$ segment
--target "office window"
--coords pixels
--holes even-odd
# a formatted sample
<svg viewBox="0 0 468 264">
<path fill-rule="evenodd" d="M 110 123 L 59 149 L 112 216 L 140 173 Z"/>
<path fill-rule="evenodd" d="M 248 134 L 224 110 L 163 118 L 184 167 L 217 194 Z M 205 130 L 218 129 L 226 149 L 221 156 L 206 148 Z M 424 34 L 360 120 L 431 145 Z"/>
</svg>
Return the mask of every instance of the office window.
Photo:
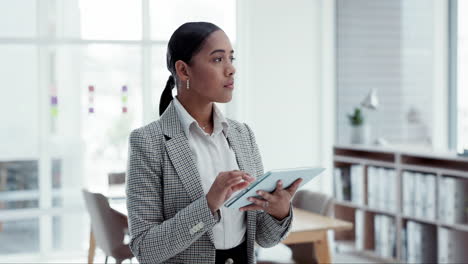
<svg viewBox="0 0 468 264">
<path fill-rule="evenodd" d="M 36 36 L 36 10 L 37 0 L 18 0 L 14 1 L 2 0 L 0 3 L 0 38 L 31 38 Z"/>
<path fill-rule="evenodd" d="M 0 98 L 0 117 L 3 126 L 0 135 L 0 258 L 4 256 L 27 254 L 46 256 L 57 250 L 82 253 L 87 244 L 90 227 L 81 192 L 81 188 L 89 188 L 94 191 L 105 192 L 108 188 L 108 173 L 125 172 L 128 149 L 128 138 L 130 131 L 158 118 L 157 109 L 160 95 L 168 77 L 165 55 L 170 33 L 180 24 L 187 21 L 209 21 L 219 25 L 235 40 L 235 0 L 223 1 L 209 0 L 193 3 L 185 1 L 121 0 L 66 0 L 20 0 L 16 1 L 0 1 L 0 73 L 2 80 L 2 94 Z"/>
<path fill-rule="evenodd" d="M 142 40 L 142 16 L 141 1 L 129 0 L 101 0 L 97 1 L 89 0 L 79 0 L 79 7 L 81 23 L 81 37 L 84 39 L 91 39 L 110 40 L 114 39 L 121 40 Z"/>
<path fill-rule="evenodd" d="M 39 219 L 35 218 L 36 219 L 27 219 L 4 221 L 0 223 L 1 227 L 2 227 L 0 239 L 0 255 L 14 254 L 27 253 L 35 253 L 39 251 Z"/>
<path fill-rule="evenodd" d="M 2 120 L 2 127 L 9 128 L 0 130 L 0 143 L 2 150 L 0 154 L 3 160 L 10 158 L 30 158 L 38 154 L 39 141 L 37 136 L 39 132 L 39 116 L 37 111 L 39 104 L 37 100 L 38 96 L 38 50 L 36 46 L 32 45 L 2 45 L 0 48 L 0 69 L 2 81 L 2 94 L 0 97 L 0 103 L 2 111 L 0 113 L 0 120 Z M 12 135 L 23 139 L 20 141 L 11 140 Z"/>
<path fill-rule="evenodd" d="M 128 149 L 128 136 L 131 131 L 143 124 L 142 117 L 141 48 L 137 46 L 108 45 L 92 45 L 83 47 L 81 86 L 85 91 L 82 95 L 81 105 L 82 113 L 82 135 L 87 147 L 84 151 L 84 163 L 89 183 L 93 185 L 107 185 L 107 177 L 100 177 L 101 182 L 93 175 L 106 175 L 112 172 L 122 172 L 126 170 L 126 165 Z M 90 112 L 90 86 L 94 88 L 93 95 L 92 112 Z"/>
<path fill-rule="evenodd" d="M 0 46 L 0 73 L 2 80 L 2 94 L 0 98 L 0 120 L 2 120 L 2 127 L 0 133 L 0 213 L 6 210 L 31 209 L 39 207 L 39 166 L 37 157 L 39 152 L 39 115 L 37 111 L 39 105 L 38 100 L 38 58 L 37 54 L 38 50 L 34 45 L 19 45 L 9 44 Z"/>
</svg>

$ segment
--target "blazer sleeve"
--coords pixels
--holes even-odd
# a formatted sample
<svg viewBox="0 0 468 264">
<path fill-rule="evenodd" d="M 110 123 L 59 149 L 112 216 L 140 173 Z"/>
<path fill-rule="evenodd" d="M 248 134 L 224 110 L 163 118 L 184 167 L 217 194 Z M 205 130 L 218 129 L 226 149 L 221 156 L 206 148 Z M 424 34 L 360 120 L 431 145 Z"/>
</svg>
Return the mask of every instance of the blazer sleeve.
<svg viewBox="0 0 468 264">
<path fill-rule="evenodd" d="M 144 135 L 144 131 L 136 130 L 131 133 L 129 140 L 129 157 L 127 166 L 127 205 L 129 217 L 130 247 L 140 263 L 159 263 L 173 257 L 187 248 L 204 234 L 207 230 L 212 229 L 216 222 L 208 206 L 205 195 L 199 198 L 180 211 L 173 217 L 165 220 L 163 209 L 162 168 L 161 170 L 163 141 L 152 143 L 150 139 Z"/>
<path fill-rule="evenodd" d="M 291 203 L 289 215 L 284 219 L 280 221 L 276 219 L 269 214 L 263 211 L 257 211 L 256 241 L 260 246 L 265 247 L 270 247 L 274 246 L 286 238 L 290 230 L 293 216 L 292 207 Z M 255 163 L 257 175 L 264 175 L 264 170 L 262 160 L 254 134 L 249 126 L 246 123 L 245 125 L 249 133 L 251 145 L 253 152 L 253 158 Z"/>
</svg>

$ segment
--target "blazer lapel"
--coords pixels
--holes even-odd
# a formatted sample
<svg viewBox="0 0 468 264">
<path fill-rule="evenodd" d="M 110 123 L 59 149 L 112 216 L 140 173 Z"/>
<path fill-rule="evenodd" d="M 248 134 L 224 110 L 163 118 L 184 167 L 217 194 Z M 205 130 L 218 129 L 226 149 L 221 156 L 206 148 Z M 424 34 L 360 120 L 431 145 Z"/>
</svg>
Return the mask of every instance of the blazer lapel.
<svg viewBox="0 0 468 264">
<path fill-rule="evenodd" d="M 198 170 L 193 158 L 191 150 L 189 147 L 187 138 L 183 135 L 180 134 L 166 141 L 166 146 L 168 154 L 177 173 L 181 181 L 188 193 L 192 201 L 194 201 L 204 195 Z"/>
<path fill-rule="evenodd" d="M 166 139 L 166 148 L 170 159 L 178 175 L 192 202 L 198 199 L 204 195 L 201 180 L 193 154 L 189 146 L 188 140 L 183 130 L 174 105 L 172 102 L 160 118 L 161 122 L 161 127 Z M 209 230 L 208 233 L 211 240 L 213 243 L 214 239 L 212 230 Z"/>
<path fill-rule="evenodd" d="M 247 160 L 249 158 L 242 149 L 246 150 L 246 146 L 242 146 L 240 140 L 241 136 L 237 130 L 235 130 L 233 124 L 230 124 L 227 135 L 227 139 L 233 150 L 235 154 L 238 166 L 239 166 L 239 170 L 249 173 L 254 177 L 261 176 L 259 175 L 255 175 L 256 171 L 252 169 L 252 171 L 247 171 L 249 170 Z M 247 243 L 253 243 L 255 237 L 256 223 L 256 219 L 257 211 L 247 211 L 247 236 L 254 239 L 247 238 Z M 247 247 L 250 248 L 254 246 L 252 245 Z"/>
<path fill-rule="evenodd" d="M 234 129 L 234 125 L 230 124 L 227 134 L 227 139 L 233 150 L 235 154 L 236 160 L 239 167 L 239 170 L 244 171 L 245 171 L 247 167 L 246 166 L 247 164 L 245 155 L 243 151 L 242 150 L 242 146 L 239 140 L 240 136 L 236 130 Z M 257 175 L 252 175 L 255 176 Z"/>
</svg>

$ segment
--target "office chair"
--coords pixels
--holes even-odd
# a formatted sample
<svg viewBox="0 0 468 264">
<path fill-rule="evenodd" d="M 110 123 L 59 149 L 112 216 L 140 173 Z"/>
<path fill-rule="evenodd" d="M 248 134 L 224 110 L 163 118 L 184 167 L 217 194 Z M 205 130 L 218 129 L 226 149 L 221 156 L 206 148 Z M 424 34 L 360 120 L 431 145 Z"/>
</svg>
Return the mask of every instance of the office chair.
<svg viewBox="0 0 468 264">
<path fill-rule="evenodd" d="M 91 220 L 91 226 L 96 242 L 97 247 L 103 250 L 106 256 L 105 262 L 106 264 L 109 256 L 113 257 L 116 261 L 116 263 L 120 263 L 124 260 L 133 258 L 133 255 L 129 247 L 129 245 L 124 243 L 124 237 L 128 229 L 127 217 L 111 208 L 106 197 L 98 193 L 92 193 L 86 190 L 82 190 L 85 201 Z"/>
</svg>

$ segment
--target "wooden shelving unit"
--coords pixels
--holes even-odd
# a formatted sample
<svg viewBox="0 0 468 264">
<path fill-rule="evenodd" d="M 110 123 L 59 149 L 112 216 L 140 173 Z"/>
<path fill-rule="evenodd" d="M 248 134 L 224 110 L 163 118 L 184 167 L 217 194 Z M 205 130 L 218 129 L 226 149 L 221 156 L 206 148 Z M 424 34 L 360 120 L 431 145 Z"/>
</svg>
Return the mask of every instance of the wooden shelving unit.
<svg viewBox="0 0 468 264">
<path fill-rule="evenodd" d="M 443 205 L 439 198 L 441 190 L 440 183 L 445 178 L 455 178 L 459 183 L 468 185 L 468 158 L 458 156 L 454 153 L 432 154 L 428 151 L 423 153 L 417 153 L 409 151 L 371 147 L 338 145 L 334 147 L 333 158 L 335 168 L 347 169 L 354 165 L 361 165 L 363 169 L 363 188 L 362 192 L 364 202 L 359 204 L 350 200 L 338 200 L 335 191 L 335 199 L 334 206 L 336 218 L 353 222 L 355 227 L 361 224 L 363 231 L 363 245 L 359 251 L 362 255 L 375 257 L 383 262 L 406 262 L 405 240 L 406 236 L 405 231 L 408 223 L 422 225 L 429 234 L 423 234 L 431 239 L 432 246 L 435 250 L 430 257 L 435 263 L 440 261 L 441 248 L 439 244 L 441 239 L 440 233 L 448 229 L 456 240 L 453 244 L 461 244 L 453 249 L 455 253 L 454 261 L 468 263 L 468 254 L 466 248 L 468 248 L 468 212 L 464 212 L 464 218 L 455 223 L 447 223 L 443 221 L 438 208 Z M 435 176 L 435 209 L 436 214 L 434 219 L 406 214 L 403 209 L 404 197 L 404 191 L 403 187 L 405 172 L 430 174 Z M 368 167 L 376 167 L 388 169 L 393 169 L 396 175 L 396 186 L 394 190 L 396 198 L 396 206 L 394 211 L 369 206 L 368 192 L 369 184 Z M 380 257 L 376 250 L 374 219 L 378 215 L 386 216 L 394 222 L 396 235 L 394 257 Z M 356 250 L 356 231 L 354 227 L 352 231 L 335 232 L 335 240 L 337 245 Z M 356 223 L 355 211 L 360 210 L 365 217 L 360 217 L 363 223 Z M 468 202 L 468 190 L 464 197 L 465 201 L 463 210 L 467 210 Z M 427 190 L 419 190 L 423 192 Z"/>
</svg>

